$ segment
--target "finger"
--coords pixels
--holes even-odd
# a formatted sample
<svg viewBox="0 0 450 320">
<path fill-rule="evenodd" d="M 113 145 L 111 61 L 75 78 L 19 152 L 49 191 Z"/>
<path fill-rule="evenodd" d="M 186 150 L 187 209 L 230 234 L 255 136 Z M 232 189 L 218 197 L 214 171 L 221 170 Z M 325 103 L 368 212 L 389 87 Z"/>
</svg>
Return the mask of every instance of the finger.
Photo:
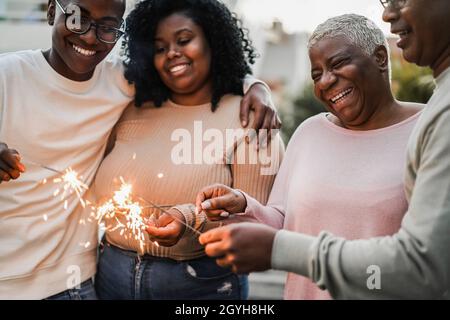
<svg viewBox="0 0 450 320">
<path fill-rule="evenodd" d="M 217 218 L 224 217 L 226 216 L 222 215 L 226 211 L 218 209 L 219 210 L 215 209 L 217 210 L 203 210 L 203 211 L 207 216 L 209 218 Z"/>
<path fill-rule="evenodd" d="M 273 113 L 272 111 L 268 111 L 264 120 L 263 126 L 259 132 L 258 135 L 258 147 L 262 146 L 263 148 L 267 146 L 268 136 L 270 132 L 271 125 L 273 117 Z"/>
<path fill-rule="evenodd" d="M 224 247 L 224 242 L 222 241 L 218 241 L 220 242 L 214 242 L 206 245 L 205 249 L 205 253 L 210 257 L 217 258 L 217 257 L 221 257 L 227 254 L 227 251 Z"/>
<path fill-rule="evenodd" d="M 245 128 L 248 126 L 250 107 L 250 99 L 245 96 L 244 96 L 241 101 L 240 106 L 240 118 L 242 126 Z"/>
<path fill-rule="evenodd" d="M 256 131 L 259 131 L 260 127 L 261 129 L 264 122 L 267 110 L 266 109 L 264 106 L 258 103 L 259 104 L 256 104 L 254 108 L 255 111 L 255 115 L 251 128 Z"/>
<path fill-rule="evenodd" d="M 227 211 L 226 209 L 232 205 L 234 199 L 234 195 L 230 193 L 229 193 L 222 196 L 209 199 L 205 201 L 201 204 L 201 208 L 206 211 L 206 210 L 211 211 L 217 210 L 222 211 Z"/>
<path fill-rule="evenodd" d="M 8 165 L 2 162 L 0 162 L 0 170 L 1 170 L 9 175 L 11 179 L 17 179 L 20 175 L 21 174 L 19 170 L 10 168 Z"/>
<path fill-rule="evenodd" d="M 19 170 L 17 171 L 23 172 L 25 171 L 25 167 L 21 162 L 21 158 L 19 154 L 16 150 L 12 149 L 9 149 L 9 150 L 2 153 L 2 161 L 12 169 Z"/>
<path fill-rule="evenodd" d="M 12 169 L 7 165 L 4 163 L 0 162 L 0 169 L 4 172 L 6 172 L 10 177 L 10 178 L 15 180 L 16 179 L 20 177 L 21 173 L 20 171 L 16 169 Z"/>
<path fill-rule="evenodd" d="M 282 122 L 278 114 L 276 114 L 276 129 L 281 129 L 282 125 Z"/>
<path fill-rule="evenodd" d="M 274 117 L 275 113 L 275 111 L 271 109 L 269 109 L 265 114 L 265 116 L 263 124 L 261 129 L 266 130 L 267 133 L 272 127 L 272 121 Z"/>
<path fill-rule="evenodd" d="M 197 194 L 196 199 L 196 207 L 197 213 L 201 212 L 203 208 L 202 209 L 202 204 L 205 200 L 210 199 L 213 195 L 215 187 L 209 186 L 204 188 Z"/>
<path fill-rule="evenodd" d="M 278 117 L 276 113 L 273 114 L 271 125 L 271 129 L 269 129 L 268 134 L 268 142 L 272 141 L 272 139 L 276 134 L 278 129 L 277 126 L 277 119 Z"/>
<path fill-rule="evenodd" d="M 174 218 L 169 214 L 165 213 L 162 215 L 157 219 L 156 220 L 156 227 L 158 227 L 160 228 L 168 226 L 170 223 L 174 221 Z"/>
<path fill-rule="evenodd" d="M 221 228 L 216 228 L 206 232 L 202 234 L 199 238 L 200 244 L 204 245 L 215 242 L 220 241 L 224 238 L 224 235 L 227 230 L 227 227 L 219 227 Z"/>
<path fill-rule="evenodd" d="M 224 268 L 231 268 L 233 266 L 232 263 L 230 263 L 228 256 L 227 256 L 220 258 L 216 259 L 216 263 L 221 267 Z"/>
<path fill-rule="evenodd" d="M 146 230 L 149 235 L 153 238 L 156 238 L 157 241 L 167 239 L 172 239 L 177 237 L 178 233 L 173 224 L 169 224 L 168 226 L 160 228 L 155 227 L 151 226 L 147 226 Z"/>
<path fill-rule="evenodd" d="M 5 172 L 4 170 L 0 169 L 0 181 L 4 181 L 7 182 L 11 180 L 11 175 L 10 177 L 9 173 Z"/>
</svg>

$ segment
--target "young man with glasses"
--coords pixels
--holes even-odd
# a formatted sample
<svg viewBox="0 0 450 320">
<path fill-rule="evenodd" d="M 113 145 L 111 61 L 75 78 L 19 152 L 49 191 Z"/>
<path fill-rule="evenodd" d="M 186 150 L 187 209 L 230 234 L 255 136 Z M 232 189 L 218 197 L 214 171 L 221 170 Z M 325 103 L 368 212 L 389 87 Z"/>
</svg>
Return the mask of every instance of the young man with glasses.
<svg viewBox="0 0 450 320">
<path fill-rule="evenodd" d="M 123 32 L 123 16 L 125 9 L 125 0 L 50 0 L 47 14 L 52 30 L 52 48 L 46 51 L 32 50 L 0 55 L 0 221 L 0 299 L 43 299 L 51 296 L 56 299 L 95 299 L 96 295 L 90 280 L 96 271 L 97 223 L 89 220 L 90 208 L 84 209 L 73 193 L 63 199 L 55 193 L 56 186 L 52 182 L 58 175 L 43 166 L 62 170 L 71 167 L 81 175 L 84 183 L 90 184 L 102 159 L 110 132 L 125 108 L 133 98 L 134 90 L 124 78 L 122 62 L 116 58 L 106 59 Z M 245 115 L 250 107 L 256 109 L 255 117 L 260 120 L 252 125 L 259 127 L 268 123 L 278 125 L 276 113 L 266 101 L 270 101 L 270 95 L 263 85 L 251 86 L 242 110 Z M 247 79 L 247 87 L 255 83 L 254 79 Z"/>
<path fill-rule="evenodd" d="M 278 231 L 267 226 L 254 224 L 238 224 L 216 229 L 204 234 L 200 238 L 201 243 L 206 245 L 206 254 L 217 258 L 220 265 L 233 267 L 234 271 L 243 273 L 271 268 L 292 272 L 309 278 L 322 288 L 327 289 L 334 298 L 349 299 L 450 299 L 450 18 L 450 0 L 381 0 L 384 7 L 383 20 L 391 24 L 391 32 L 400 36 L 396 46 L 401 47 L 405 59 L 420 66 L 430 67 L 436 80 L 437 87 L 409 139 L 405 177 L 405 189 L 409 206 L 399 231 L 392 236 L 350 241 L 336 237 L 324 231 L 316 237 L 284 230 Z M 229 193 L 201 205 L 204 210 L 228 209 L 238 202 Z M 198 201 L 206 200 L 201 193 Z"/>
</svg>

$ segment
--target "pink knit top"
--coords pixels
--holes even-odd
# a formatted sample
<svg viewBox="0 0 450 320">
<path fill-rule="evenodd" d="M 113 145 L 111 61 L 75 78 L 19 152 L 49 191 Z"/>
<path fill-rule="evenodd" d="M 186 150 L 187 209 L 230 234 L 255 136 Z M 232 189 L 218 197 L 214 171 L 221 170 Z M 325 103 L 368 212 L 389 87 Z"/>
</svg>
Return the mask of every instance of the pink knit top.
<svg viewBox="0 0 450 320">
<path fill-rule="evenodd" d="M 337 126 L 328 119 L 325 113 L 310 118 L 299 127 L 289 143 L 284 160 L 275 181 L 267 206 L 264 207 L 248 196 L 247 214 L 257 216 L 266 223 L 279 228 L 283 227 L 288 230 L 316 236 L 323 230 L 348 239 L 361 239 L 394 234 L 400 227 L 402 219 L 407 209 L 407 202 L 404 194 L 403 179 L 407 143 L 411 132 L 421 112 L 405 120 L 386 128 L 367 131 L 353 131 Z M 307 278 L 289 273 L 284 293 L 286 299 L 330 299 L 328 292 L 321 290 Z"/>
</svg>

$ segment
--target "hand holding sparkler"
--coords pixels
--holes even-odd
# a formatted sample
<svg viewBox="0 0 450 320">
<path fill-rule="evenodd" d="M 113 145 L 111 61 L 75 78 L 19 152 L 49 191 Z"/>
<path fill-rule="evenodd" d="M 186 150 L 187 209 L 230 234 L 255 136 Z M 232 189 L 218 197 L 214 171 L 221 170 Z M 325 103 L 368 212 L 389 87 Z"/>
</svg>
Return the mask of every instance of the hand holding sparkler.
<svg viewBox="0 0 450 320">
<path fill-rule="evenodd" d="M 4 143 L 0 143 L 0 183 L 5 182 L 12 180 L 18 179 L 22 173 L 26 170 L 25 166 L 21 162 L 21 158 L 19 154 L 16 150 L 8 148 L 8 146 Z"/>
<path fill-rule="evenodd" d="M 205 212 L 209 220 L 216 221 L 226 219 L 231 215 L 240 215 L 244 214 L 247 204 L 246 198 L 240 191 L 221 184 L 217 184 L 203 188 L 196 197 L 196 212 Z"/>
<path fill-rule="evenodd" d="M 161 215 L 157 219 L 153 218 L 147 221 L 148 225 L 147 224 L 146 230 L 149 236 L 150 240 L 156 242 L 160 245 L 167 247 L 175 245 L 183 235 L 186 228 L 185 217 L 177 210 L 172 208 L 172 209 L 167 210 Z"/>
</svg>

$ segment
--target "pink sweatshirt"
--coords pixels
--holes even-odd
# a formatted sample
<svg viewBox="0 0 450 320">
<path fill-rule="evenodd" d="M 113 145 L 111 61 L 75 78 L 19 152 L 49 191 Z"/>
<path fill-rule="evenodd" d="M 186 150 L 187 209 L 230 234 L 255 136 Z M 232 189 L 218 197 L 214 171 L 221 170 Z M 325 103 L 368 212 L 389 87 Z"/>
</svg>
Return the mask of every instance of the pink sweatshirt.
<svg viewBox="0 0 450 320">
<path fill-rule="evenodd" d="M 354 131 L 339 127 L 327 119 L 327 115 L 323 113 L 307 120 L 299 127 L 289 143 L 284 160 L 275 181 L 267 206 L 263 206 L 247 195 L 247 207 L 246 214 L 254 216 L 272 226 L 306 234 L 316 236 L 322 231 L 327 231 L 350 240 L 368 238 L 395 234 L 400 227 L 402 219 L 407 209 L 407 203 L 404 191 L 403 179 L 408 139 L 421 112 L 397 124 L 382 129 L 367 131 Z M 329 292 L 320 290 L 310 279 L 289 272 L 285 289 L 285 299 L 330 299 Z"/>
</svg>

